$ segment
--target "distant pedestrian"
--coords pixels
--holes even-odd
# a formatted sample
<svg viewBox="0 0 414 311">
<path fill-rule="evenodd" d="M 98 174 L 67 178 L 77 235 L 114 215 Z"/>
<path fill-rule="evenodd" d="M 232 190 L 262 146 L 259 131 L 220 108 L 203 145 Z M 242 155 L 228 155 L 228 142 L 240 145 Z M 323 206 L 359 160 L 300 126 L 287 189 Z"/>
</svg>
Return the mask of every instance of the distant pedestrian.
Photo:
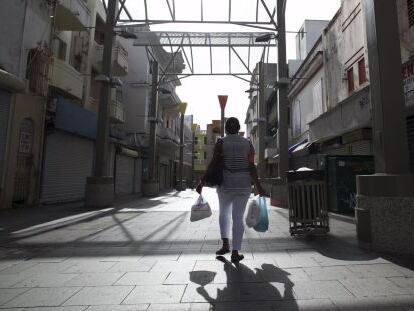
<svg viewBox="0 0 414 311">
<path fill-rule="evenodd" d="M 219 220 L 221 236 L 223 243 L 222 247 L 215 253 L 218 255 L 223 255 L 230 252 L 230 246 L 229 241 L 231 222 L 230 216 L 233 220 L 232 233 L 232 253 L 231 258 L 232 262 L 238 262 L 244 258 L 240 253 L 244 231 L 244 221 L 243 217 L 248 199 L 251 193 L 252 180 L 259 194 L 264 194 L 264 191 L 259 182 L 257 171 L 254 161 L 255 150 L 251 142 L 243 137 L 239 136 L 240 124 L 237 118 L 232 117 L 227 120 L 225 127 L 226 136 L 218 141 L 215 146 L 212 160 L 207 169 L 207 173 L 220 160 L 224 162 L 223 171 L 223 180 L 221 184 L 217 189 L 219 201 Z M 206 177 L 202 177 L 196 191 L 201 193 Z"/>
</svg>

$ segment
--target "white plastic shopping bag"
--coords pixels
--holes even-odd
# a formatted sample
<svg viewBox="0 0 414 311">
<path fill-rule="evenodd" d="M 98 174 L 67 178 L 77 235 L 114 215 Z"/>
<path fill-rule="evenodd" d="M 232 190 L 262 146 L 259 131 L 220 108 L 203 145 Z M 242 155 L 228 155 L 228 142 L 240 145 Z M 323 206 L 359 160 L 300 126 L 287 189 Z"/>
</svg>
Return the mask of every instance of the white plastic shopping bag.
<svg viewBox="0 0 414 311">
<path fill-rule="evenodd" d="M 204 199 L 202 195 L 201 194 L 193 205 L 191 209 L 191 214 L 190 221 L 192 222 L 204 219 L 209 217 L 213 214 L 212 213 L 209 203 Z"/>
<path fill-rule="evenodd" d="M 247 227 L 251 228 L 255 226 L 259 223 L 260 219 L 260 208 L 258 200 L 259 196 L 253 197 L 255 198 L 250 199 L 248 205 L 248 209 L 245 220 Z"/>
</svg>

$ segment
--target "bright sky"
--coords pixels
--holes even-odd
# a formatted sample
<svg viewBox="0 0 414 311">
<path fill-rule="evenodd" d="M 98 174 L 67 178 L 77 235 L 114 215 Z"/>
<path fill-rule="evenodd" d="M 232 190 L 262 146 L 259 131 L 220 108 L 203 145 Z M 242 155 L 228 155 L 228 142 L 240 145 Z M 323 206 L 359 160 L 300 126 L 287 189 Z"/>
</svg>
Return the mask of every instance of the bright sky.
<svg viewBox="0 0 414 311">
<path fill-rule="evenodd" d="M 243 131 L 245 127 L 244 122 L 247 108 L 249 104 L 248 95 L 245 91 L 250 88 L 248 83 L 230 76 L 194 76 L 182 80 L 182 85 L 176 89 L 181 101 L 189 102 L 186 114 L 193 114 L 195 123 L 200 124 L 203 130 L 214 119 L 220 119 L 220 109 L 217 96 L 222 94 L 229 95 L 226 111 L 226 117 L 235 116 L 241 121 Z M 339 8 L 341 0 L 288 0 L 286 14 L 286 31 L 298 31 L 305 19 L 320 19 L 330 20 Z M 256 29 L 242 27 L 207 24 L 199 25 L 180 24 L 168 25 L 152 26 L 151 30 L 168 31 L 201 31 L 206 32 L 213 31 L 261 31 Z M 220 21 L 226 15 L 219 7 L 228 1 L 219 0 L 209 0 L 204 2 L 206 6 L 205 15 L 209 19 L 220 15 Z M 193 4 L 199 2 L 194 0 L 182 0 L 182 7 L 177 7 L 177 12 L 188 18 L 194 18 L 194 10 L 199 14 L 199 8 Z M 213 53 L 213 59 L 215 71 L 228 68 L 228 55 L 226 51 L 216 49 Z M 256 0 L 237 0 L 237 9 L 236 13 L 241 18 L 245 17 L 250 20 L 246 12 L 253 12 L 247 6 L 256 4 Z M 195 59 L 194 67 L 206 69 L 209 65 L 208 52 L 198 50 Z M 295 33 L 287 33 L 287 56 L 290 60 L 295 58 Z M 261 51 L 257 51 L 252 59 L 251 71 L 259 58 Z M 276 62 L 276 50 L 271 50 L 271 56 L 268 62 Z M 232 65 L 233 69 L 243 69 L 241 63 Z M 247 55 L 247 48 L 244 52 L 242 48 L 237 51 L 243 55 Z M 164 2 L 159 6 L 166 7 Z M 237 61 L 236 56 L 232 62 Z M 154 7 L 158 5 L 153 2 Z M 181 3 L 177 0 L 176 3 Z"/>
</svg>

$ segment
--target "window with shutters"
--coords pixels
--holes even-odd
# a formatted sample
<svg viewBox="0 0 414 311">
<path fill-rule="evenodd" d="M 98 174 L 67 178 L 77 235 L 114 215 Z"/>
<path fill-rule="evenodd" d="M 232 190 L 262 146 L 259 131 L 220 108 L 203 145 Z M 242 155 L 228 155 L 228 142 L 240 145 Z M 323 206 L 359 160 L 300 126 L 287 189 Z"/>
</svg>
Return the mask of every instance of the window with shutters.
<svg viewBox="0 0 414 311">
<path fill-rule="evenodd" d="M 364 84 L 367 80 L 366 69 L 365 63 L 365 59 L 363 57 L 358 63 L 358 67 L 359 81 L 359 85 L 360 85 Z"/>
<path fill-rule="evenodd" d="M 348 68 L 347 75 L 348 89 L 348 93 L 350 94 L 355 91 L 354 78 L 354 73 L 353 68 L 352 66 L 349 70 Z"/>
<path fill-rule="evenodd" d="M 414 26 L 414 0 L 407 0 L 407 9 L 409 24 L 410 27 Z"/>
</svg>

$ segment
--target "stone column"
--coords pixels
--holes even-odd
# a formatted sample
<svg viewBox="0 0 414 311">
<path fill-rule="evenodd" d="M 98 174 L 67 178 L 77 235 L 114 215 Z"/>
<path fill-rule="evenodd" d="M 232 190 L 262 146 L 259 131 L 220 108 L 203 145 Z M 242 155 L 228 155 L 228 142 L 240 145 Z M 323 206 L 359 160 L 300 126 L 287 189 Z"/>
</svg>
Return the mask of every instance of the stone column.
<svg viewBox="0 0 414 311">
<path fill-rule="evenodd" d="M 159 66 L 157 61 L 153 59 L 151 66 L 151 73 L 152 77 L 151 86 L 151 94 L 150 111 L 149 118 L 150 124 L 149 147 L 149 179 L 143 182 L 143 194 L 146 196 L 154 196 L 158 195 L 159 191 L 159 182 L 156 176 L 156 167 L 157 163 L 156 158 L 156 151 L 157 147 L 156 140 L 156 133 L 158 118 L 158 78 Z"/>
<path fill-rule="evenodd" d="M 260 179 L 264 179 L 266 174 L 265 168 L 265 146 L 266 124 L 266 112 L 265 89 L 265 82 L 264 67 L 264 63 L 261 61 L 259 64 L 259 82 L 258 115 L 258 132 L 259 136 L 258 153 L 258 172 Z"/>
<path fill-rule="evenodd" d="M 286 173 L 289 169 L 288 138 L 288 121 L 287 110 L 288 100 L 287 93 L 289 84 L 288 75 L 288 70 L 286 58 L 286 39 L 285 18 L 286 0 L 277 0 L 277 19 L 278 31 L 277 35 L 278 41 L 278 123 L 277 144 L 279 152 L 279 162 L 278 171 L 279 177 L 272 182 L 271 191 L 271 201 L 272 205 L 281 206 L 287 206 L 287 196 Z"/>
<path fill-rule="evenodd" d="M 118 4 L 118 0 L 108 0 L 107 18 L 105 28 L 102 74 L 106 79 L 102 82 L 98 114 L 97 129 L 97 135 L 95 145 L 95 150 L 94 173 L 93 177 L 88 177 L 85 190 L 85 205 L 99 208 L 113 205 L 114 201 L 114 183 L 113 176 L 110 176 L 108 163 L 109 143 L 109 137 L 110 127 L 109 123 L 112 80 L 112 53 L 114 37 L 114 27 L 116 23 L 116 12 Z"/>
<path fill-rule="evenodd" d="M 405 107 L 401 70 L 401 56 L 396 1 L 378 0 L 363 0 L 363 9 L 366 23 L 367 43 L 369 61 L 370 81 L 373 121 L 373 141 L 376 172 L 375 176 L 357 176 L 357 206 L 356 211 L 358 240 L 372 244 L 372 248 L 383 251 L 414 254 L 414 176 L 409 174 L 409 165 L 406 126 Z"/>
</svg>

